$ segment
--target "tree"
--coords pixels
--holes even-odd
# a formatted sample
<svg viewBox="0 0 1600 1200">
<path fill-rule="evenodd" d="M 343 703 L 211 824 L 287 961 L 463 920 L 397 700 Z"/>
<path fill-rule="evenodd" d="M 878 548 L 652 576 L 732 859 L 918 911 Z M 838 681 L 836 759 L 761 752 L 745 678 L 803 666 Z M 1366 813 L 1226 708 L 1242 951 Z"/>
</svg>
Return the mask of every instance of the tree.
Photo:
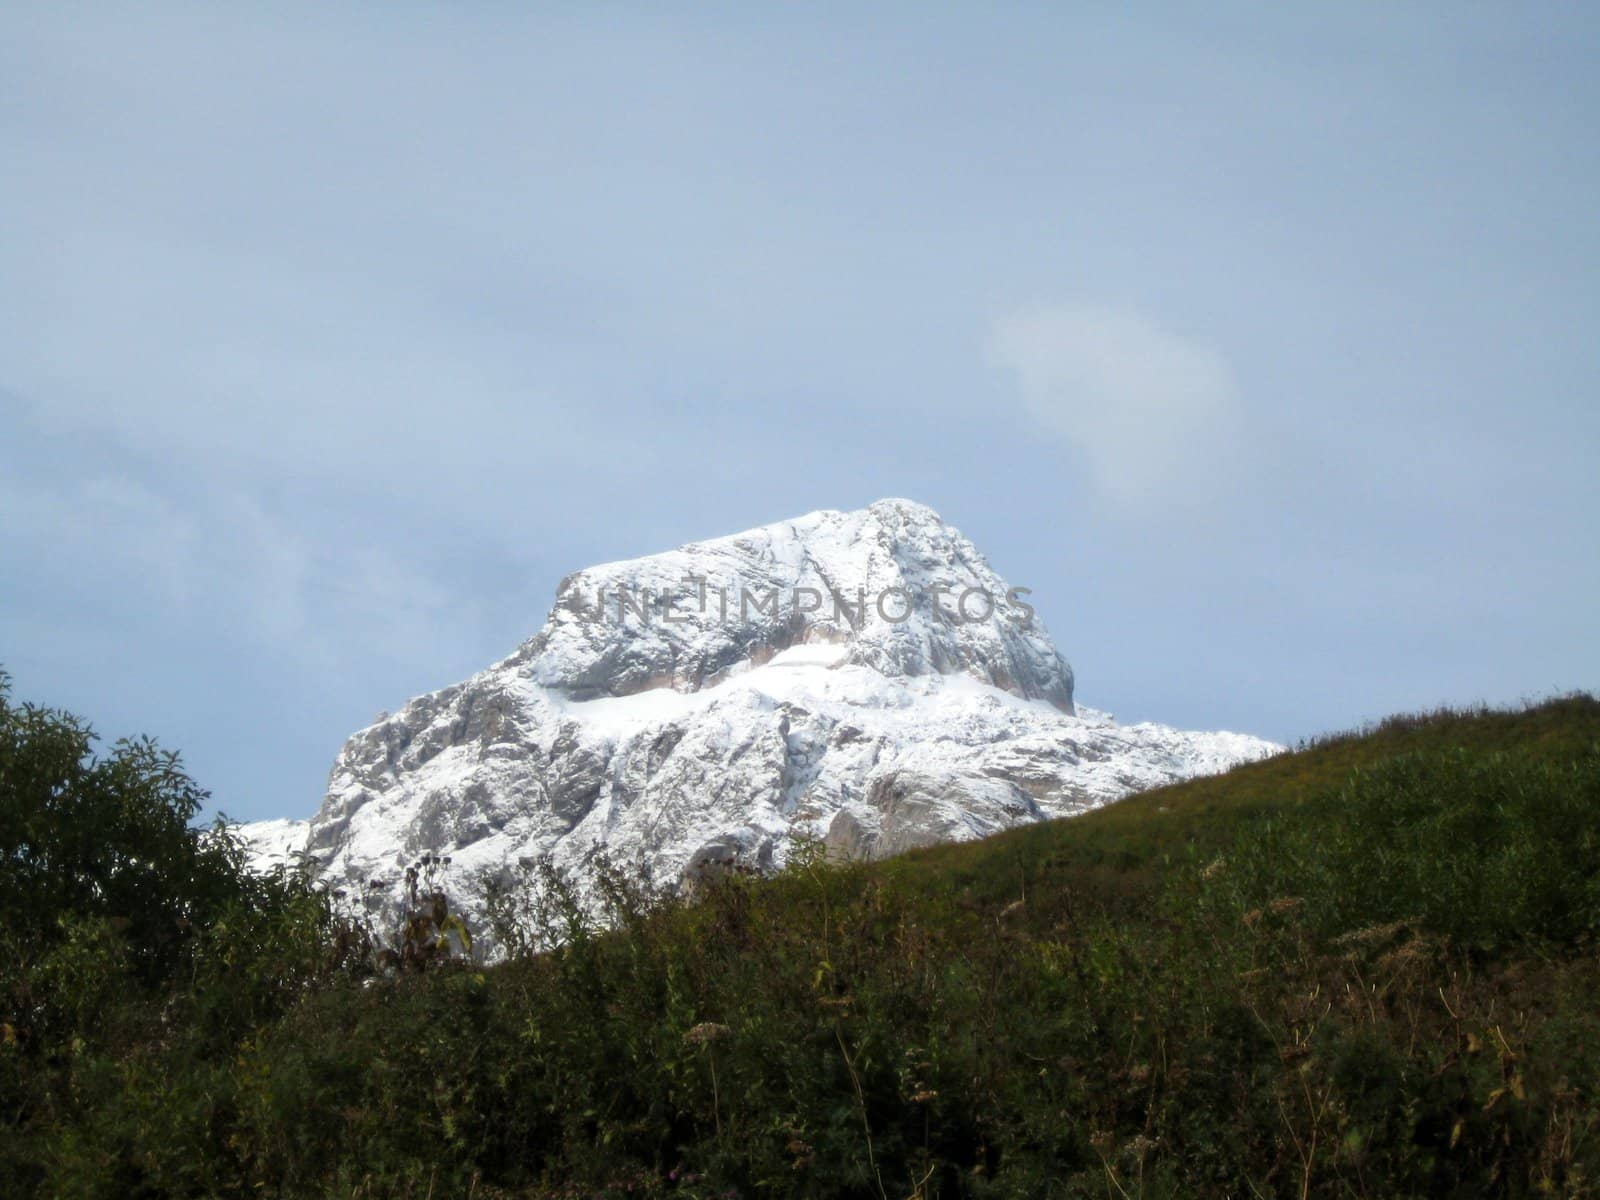
<svg viewBox="0 0 1600 1200">
<path fill-rule="evenodd" d="M 9 678 L 0 671 L 0 927 L 13 955 L 25 963 L 39 960 L 76 929 L 103 922 L 119 933 L 135 976 L 150 984 L 170 975 L 198 930 L 231 904 L 249 900 L 257 884 L 244 866 L 242 848 L 221 826 L 208 830 L 192 825 L 209 796 L 184 773 L 178 753 L 161 750 L 150 738 L 118 741 L 106 757 L 93 754 L 94 732 L 80 719 L 63 711 L 11 702 Z"/>
</svg>

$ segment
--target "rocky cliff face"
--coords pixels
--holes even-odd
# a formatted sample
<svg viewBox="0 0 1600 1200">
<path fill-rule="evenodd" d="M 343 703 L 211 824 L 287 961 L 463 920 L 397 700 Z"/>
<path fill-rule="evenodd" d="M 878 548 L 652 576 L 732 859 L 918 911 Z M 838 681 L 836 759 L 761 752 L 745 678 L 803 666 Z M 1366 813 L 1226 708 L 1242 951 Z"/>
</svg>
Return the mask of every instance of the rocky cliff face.
<svg viewBox="0 0 1600 1200">
<path fill-rule="evenodd" d="M 598 844 L 663 881 L 684 878 L 709 861 L 781 864 L 796 834 L 818 836 L 840 856 L 873 857 L 1080 812 L 1128 793 L 1272 753 L 1276 746 L 1242 734 L 1186 733 L 1148 724 L 1125 727 L 1073 703 L 1073 677 L 1020 588 L 1012 591 L 968 540 L 924 506 L 892 499 L 853 513 L 822 512 L 650 557 L 589 568 L 563 580 L 546 626 L 508 658 L 460 684 L 418 698 L 351 737 L 335 762 L 326 799 L 309 823 L 244 826 L 262 862 L 302 847 L 316 857 L 326 878 L 358 887 L 397 886 L 405 866 L 423 855 L 448 856 L 458 896 L 473 891 L 466 879 L 543 853 L 574 867 Z"/>
<path fill-rule="evenodd" d="M 1072 712 L 1072 674 L 1038 623 L 1027 623 L 1026 598 L 1011 592 L 969 541 L 925 506 L 892 499 L 853 513 L 822 512 L 641 559 L 588 568 L 564 579 L 546 627 L 512 657 L 536 682 L 576 700 L 626 695 L 662 685 L 681 692 L 696 692 L 796 645 L 826 643 L 845 647 L 838 664 L 868 667 L 890 678 L 961 672 L 1027 698 L 1043 698 L 1064 711 Z"/>
</svg>

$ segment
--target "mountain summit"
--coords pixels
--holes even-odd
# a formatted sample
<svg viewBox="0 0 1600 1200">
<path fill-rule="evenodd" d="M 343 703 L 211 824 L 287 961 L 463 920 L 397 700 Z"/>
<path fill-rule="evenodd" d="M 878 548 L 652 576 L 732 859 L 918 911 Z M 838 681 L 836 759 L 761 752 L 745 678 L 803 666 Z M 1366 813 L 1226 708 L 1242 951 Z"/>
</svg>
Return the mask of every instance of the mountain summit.
<svg viewBox="0 0 1600 1200">
<path fill-rule="evenodd" d="M 563 580 L 547 626 L 518 652 L 538 682 L 576 699 L 624 695 L 664 685 L 684 693 L 702 690 L 798 644 L 839 645 L 838 665 L 868 667 L 890 678 L 961 672 L 1026 698 L 1040 698 L 1072 713 L 1072 674 L 1025 603 L 991 568 L 970 541 L 923 504 L 886 499 L 857 512 L 824 511 L 649 557 L 589 568 Z"/>
<path fill-rule="evenodd" d="M 1276 745 L 1232 733 L 1187 733 L 1147 724 L 1126 727 L 1074 703 L 1072 673 L 1021 589 L 1004 581 L 970 542 L 929 508 L 907 500 L 884 500 L 854 512 L 823 511 L 656 555 L 588 568 L 563 579 L 545 626 L 511 656 L 464 682 L 418 698 L 349 738 L 334 764 L 326 798 L 310 822 L 264 822 L 241 828 L 261 862 L 300 849 L 315 855 L 326 878 L 353 886 L 397 886 L 406 865 L 425 855 L 447 857 L 457 878 L 495 872 L 539 854 L 573 867 L 597 846 L 663 880 L 683 878 L 710 862 L 781 863 L 797 833 L 819 837 L 839 856 L 876 857 L 931 843 L 980 837 L 1010 826 L 1078 813 L 1129 793 L 1271 754 Z"/>
</svg>

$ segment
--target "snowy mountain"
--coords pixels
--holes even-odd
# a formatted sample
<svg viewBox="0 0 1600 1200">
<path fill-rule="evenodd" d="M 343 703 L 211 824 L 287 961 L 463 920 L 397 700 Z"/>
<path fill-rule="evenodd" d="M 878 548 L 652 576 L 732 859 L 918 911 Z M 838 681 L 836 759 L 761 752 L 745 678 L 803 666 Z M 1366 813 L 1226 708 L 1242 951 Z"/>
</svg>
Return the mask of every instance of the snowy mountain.
<svg viewBox="0 0 1600 1200">
<path fill-rule="evenodd" d="M 977 838 L 1014 825 L 1080 813 L 1126 794 L 1274 753 L 1277 745 L 1236 733 L 1186 733 L 1151 724 L 1125 726 L 1073 703 L 1073 675 L 1020 589 L 1011 589 L 967 539 L 922 504 L 888 499 L 856 512 L 825 511 L 653 556 L 590 568 L 563 579 L 545 627 L 509 657 L 462 683 L 415 699 L 350 738 L 337 758 L 322 807 L 309 822 L 267 821 L 240 828 L 262 866 L 308 850 L 332 883 L 397 892 L 404 868 L 424 855 L 448 856 L 456 895 L 471 896 L 470 878 L 546 853 L 571 868 L 602 843 L 616 861 L 647 867 L 656 881 L 688 878 L 710 861 L 780 865 L 797 832 L 819 837 L 839 856 L 877 857 L 940 841 Z"/>
</svg>

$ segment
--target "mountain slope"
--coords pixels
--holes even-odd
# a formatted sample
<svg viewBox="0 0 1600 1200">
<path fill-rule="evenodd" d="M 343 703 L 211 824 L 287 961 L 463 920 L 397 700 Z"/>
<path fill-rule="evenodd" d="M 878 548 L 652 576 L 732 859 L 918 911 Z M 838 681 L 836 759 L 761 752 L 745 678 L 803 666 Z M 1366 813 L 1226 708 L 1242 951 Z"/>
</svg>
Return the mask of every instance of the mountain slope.
<svg viewBox="0 0 1600 1200">
<path fill-rule="evenodd" d="M 254 1106 L 239 1136 L 261 1181 L 363 1177 L 397 1193 L 412 1185 L 490 1195 L 1347 1196 L 1589 1196 L 1600 1168 L 1600 966 L 1593 949 L 1600 926 L 1600 703 L 1576 696 L 1520 713 L 1442 714 L 1398 721 L 1214 776 L 1144 793 L 1082 817 L 837 869 L 799 855 L 774 879 L 720 878 L 687 904 L 637 908 L 620 888 L 609 933 L 584 926 L 555 892 L 525 907 L 531 946 L 557 921 L 563 944 L 483 972 L 449 971 L 318 996 L 253 1045 L 238 1076 L 276 1080 L 283 1098 Z M 348 1113 L 335 1129 L 316 1114 Z"/>
<path fill-rule="evenodd" d="M 1074 704 L 1072 672 L 1031 608 L 964 537 L 923 505 L 892 499 L 853 513 L 822 512 L 653 556 L 590 568 L 564 579 L 544 628 L 505 660 L 460 684 L 416 699 L 352 737 L 338 756 L 322 808 L 303 830 L 277 822 L 243 829 L 263 863 L 301 848 L 316 856 L 326 877 L 377 895 L 394 895 L 406 866 L 423 856 L 447 858 L 455 878 L 494 873 L 537 856 L 575 867 L 597 846 L 668 885 L 712 863 L 780 866 L 798 834 L 820 838 L 840 857 L 870 858 L 1085 811 L 1128 793 L 1268 755 L 1277 747 L 1244 735 L 1186 733 L 1152 725 L 1123 726 Z"/>
</svg>

